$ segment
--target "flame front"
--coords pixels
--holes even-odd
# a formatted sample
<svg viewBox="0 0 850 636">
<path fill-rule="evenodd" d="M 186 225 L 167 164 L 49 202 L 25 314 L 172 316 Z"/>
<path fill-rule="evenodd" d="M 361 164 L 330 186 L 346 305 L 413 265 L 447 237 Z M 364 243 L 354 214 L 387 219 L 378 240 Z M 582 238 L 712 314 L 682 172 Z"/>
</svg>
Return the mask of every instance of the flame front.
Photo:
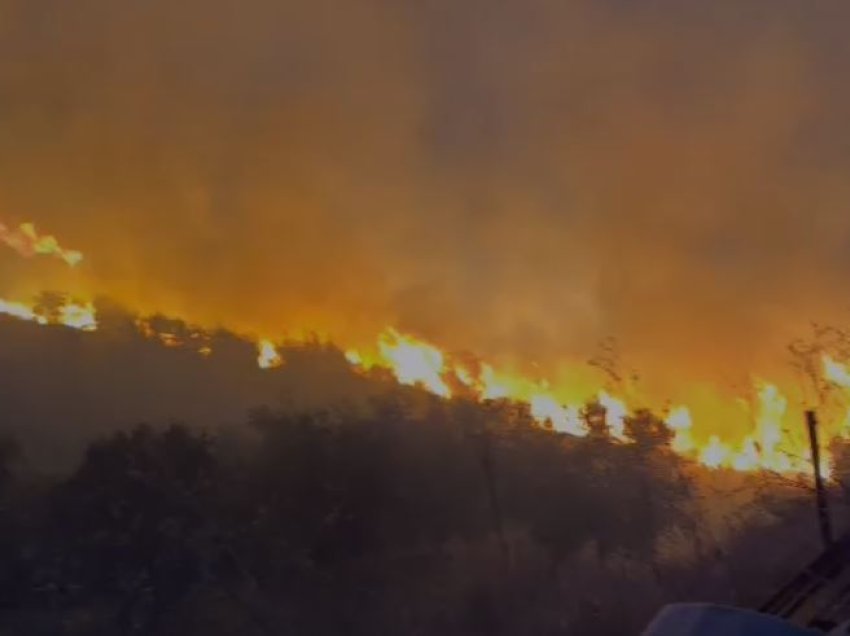
<svg viewBox="0 0 850 636">
<path fill-rule="evenodd" d="M 549 426 L 556 431 L 578 437 L 586 436 L 589 432 L 587 423 L 582 415 L 581 403 L 571 404 L 560 402 L 545 381 L 533 382 L 527 378 L 498 372 L 489 364 L 480 364 L 476 373 L 464 364 L 451 364 L 447 355 L 435 346 L 389 328 L 378 339 L 377 353 L 372 355 L 356 350 L 348 350 L 345 355 L 349 362 L 357 368 L 383 367 L 390 370 L 401 384 L 419 385 L 441 397 L 451 397 L 451 383 L 471 389 L 480 400 L 506 399 L 527 403 L 532 417 L 541 424 Z M 811 455 L 805 440 L 789 434 L 782 426 L 788 413 L 788 401 L 775 384 L 759 381 L 755 383 L 756 396 L 752 411 L 752 431 L 734 444 L 713 433 L 701 444 L 696 437 L 691 412 L 687 406 L 681 405 L 671 408 L 664 422 L 674 435 L 670 446 L 676 453 L 690 457 L 709 468 L 725 468 L 740 471 L 810 472 Z M 604 421 L 609 436 L 619 443 L 632 443 L 625 429 L 630 412 L 625 400 L 601 389 L 595 398 L 605 412 Z M 848 378 L 847 386 L 850 391 L 850 373 L 834 360 L 829 369 L 833 377 Z M 823 473 L 829 475 L 829 456 L 824 452 Z M 850 433 L 850 411 L 848 411 L 846 431 Z"/>
<path fill-rule="evenodd" d="M 527 403 L 533 419 L 559 432 L 578 437 L 586 436 L 589 431 L 580 405 L 560 402 L 545 382 L 533 382 L 527 378 L 499 373 L 491 365 L 481 364 L 476 374 L 467 365 L 447 363 L 448 356 L 434 346 L 392 329 L 379 336 L 377 355 L 369 355 L 356 350 L 346 351 L 346 358 L 357 368 L 383 367 L 389 369 L 401 384 L 417 384 L 440 396 L 451 397 L 450 380 L 473 390 L 479 399 L 507 399 Z M 784 424 L 788 415 L 788 401 L 776 385 L 758 380 L 755 384 L 756 396 L 752 411 L 752 430 L 735 444 L 713 433 L 701 444 L 695 434 L 691 411 L 684 404 L 671 408 L 664 422 L 674 435 L 670 446 L 676 453 L 689 457 L 709 468 L 725 468 L 740 471 L 755 471 L 764 470 L 783 473 L 805 473 L 811 471 L 811 454 L 804 436 L 790 434 Z M 605 411 L 604 423 L 611 438 L 619 443 L 630 443 L 625 424 L 630 412 L 624 400 L 606 391 L 598 391 L 597 402 Z M 850 379 L 850 372 L 834 360 L 830 371 L 833 377 Z M 830 459 L 827 452 L 823 451 L 822 472 L 827 476 L 830 472 Z M 850 409 L 841 431 L 850 435 Z"/>
<path fill-rule="evenodd" d="M 73 303 L 69 303 L 62 306 L 59 311 L 59 323 L 63 325 L 77 329 L 88 331 L 93 331 L 97 329 L 97 324 L 95 308 L 92 303 L 79 304 Z"/>
<path fill-rule="evenodd" d="M 544 395 L 539 395 L 531 398 L 530 407 L 532 416 L 540 422 L 549 422 L 556 431 L 582 437 L 588 434 L 588 428 L 581 415 L 580 409 L 576 406 L 564 405 L 559 404 L 554 398 Z"/>
<path fill-rule="evenodd" d="M 41 324 L 47 324 L 46 318 L 37 315 L 32 307 L 24 303 L 0 299 L 0 314 L 7 315 L 22 320 L 37 322 Z"/>
<path fill-rule="evenodd" d="M 490 364 L 458 362 L 434 345 L 393 329 L 388 329 L 378 336 L 373 351 L 351 349 L 345 352 L 346 359 L 356 369 L 366 370 L 374 367 L 388 369 L 401 384 L 416 385 L 446 399 L 456 393 L 471 394 L 481 401 L 505 399 L 526 404 L 534 420 L 560 433 L 580 437 L 588 435 L 590 429 L 582 411 L 583 402 L 567 403 L 556 397 L 561 394 L 544 380 L 534 381 L 525 376 L 499 372 Z M 752 406 L 748 407 L 753 428 L 736 443 L 712 433 L 702 444 L 696 435 L 691 411 L 684 404 L 671 408 L 664 421 L 672 433 L 671 450 L 710 468 L 725 468 L 741 471 L 810 472 L 811 455 L 804 437 L 791 435 L 783 424 L 788 415 L 788 400 L 775 384 L 758 381 Z M 0 299 L 0 314 L 42 325 L 56 324 L 83 331 L 95 331 L 98 326 L 95 308 L 92 303 L 65 301 L 49 310 L 34 304 Z M 172 334 L 167 323 L 157 331 L 151 319 L 140 318 L 136 324 L 141 334 L 168 347 L 191 347 L 204 356 L 210 356 L 209 335 L 198 327 Z M 626 423 L 631 412 L 624 399 L 600 389 L 595 400 L 604 410 L 604 424 L 611 439 L 622 444 L 633 443 L 627 434 Z M 823 376 L 850 397 L 850 371 L 834 358 L 823 357 Z M 257 343 L 257 365 L 264 370 L 283 365 L 282 353 L 272 339 L 260 339 Z M 836 427 L 830 428 L 824 437 L 850 434 L 850 413 L 849 409 L 846 418 Z M 830 469 L 829 455 L 824 452 L 822 470 L 828 476 Z"/>
<path fill-rule="evenodd" d="M 95 331 L 97 327 L 96 311 L 92 303 L 79 303 L 68 300 L 58 307 L 56 311 L 49 314 L 45 314 L 38 311 L 35 305 L 19 302 L 0 299 L 0 313 L 17 319 L 33 322 L 43 325 L 56 324 L 83 331 Z"/>
<path fill-rule="evenodd" d="M 444 367 L 444 357 L 441 351 L 433 346 L 419 341 L 411 337 L 403 335 L 393 329 L 389 329 L 379 338 L 378 347 L 382 360 L 389 363 L 400 383 L 412 385 L 420 384 L 430 391 L 443 397 L 451 397 L 451 391 L 443 378 L 446 371 Z"/>
<path fill-rule="evenodd" d="M 57 239 L 52 235 L 39 235 L 32 223 L 22 223 L 15 229 L 10 229 L 4 224 L 0 222 L 0 240 L 23 257 L 28 258 L 38 255 L 49 255 L 57 257 L 72 267 L 78 264 L 83 258 L 82 253 L 76 250 L 70 250 L 62 247 Z"/>
</svg>

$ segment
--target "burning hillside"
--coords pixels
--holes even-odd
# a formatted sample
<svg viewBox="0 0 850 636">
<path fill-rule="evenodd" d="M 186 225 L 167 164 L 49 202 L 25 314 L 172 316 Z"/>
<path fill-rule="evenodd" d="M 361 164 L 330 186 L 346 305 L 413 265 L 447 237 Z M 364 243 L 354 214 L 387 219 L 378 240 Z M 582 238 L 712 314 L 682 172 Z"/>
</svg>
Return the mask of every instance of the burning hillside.
<svg viewBox="0 0 850 636">
<path fill-rule="evenodd" d="M 399 383 L 418 386 L 445 399 L 460 396 L 481 401 L 503 399 L 526 404 L 539 425 L 568 435 L 583 437 L 589 433 L 584 405 L 595 402 L 604 410 L 607 433 L 612 439 L 625 444 L 632 443 L 624 427 L 625 418 L 638 409 L 657 405 L 630 402 L 628 395 L 618 395 L 607 386 L 600 386 L 596 392 L 571 402 L 565 397 L 575 392 L 569 387 L 554 386 L 544 378 L 535 379 L 501 371 L 485 361 L 469 355 L 456 355 L 428 342 L 389 327 L 377 336 L 374 346 L 347 349 L 345 357 L 354 370 L 365 373 L 373 369 L 388 370 Z M 743 400 L 741 421 L 736 435 L 723 434 L 712 429 L 712 421 L 695 424 L 688 405 L 661 405 L 660 410 L 673 436 L 672 447 L 676 452 L 694 459 L 709 468 L 728 468 L 740 471 L 768 470 L 783 473 L 809 471 L 810 457 L 800 423 L 801 410 L 790 408 L 788 399 L 777 385 L 763 380 L 755 380 L 754 397 L 749 403 Z M 70 300 L 61 295 L 47 294 L 34 303 L 0 299 L 0 313 L 40 325 L 59 325 L 84 331 L 97 331 L 98 322 L 94 303 Z M 136 318 L 136 327 L 141 335 L 166 347 L 195 350 L 199 356 L 216 356 L 209 332 L 201 327 L 183 328 L 180 333 L 155 316 Z M 14 239 L 6 242 L 23 256 L 40 253 L 57 254 L 72 266 L 82 259 L 81 253 L 65 251 L 54 237 L 38 238 L 25 223 Z M 850 391 L 850 369 L 825 353 L 821 356 L 817 379 L 838 391 Z M 274 338 L 256 338 L 257 364 L 261 369 L 271 370 L 287 364 Z M 848 435 L 848 422 L 842 417 L 834 422 L 827 422 L 827 437 Z M 18 240 L 30 236 L 32 244 L 27 247 Z M 828 471 L 829 458 L 825 457 L 823 470 Z"/>
<path fill-rule="evenodd" d="M 511 615 L 503 599 L 523 599 L 525 616 L 552 615 L 545 631 L 530 623 L 504 633 L 596 633 L 578 618 L 629 611 L 630 595 L 609 584 L 631 575 L 615 561 L 639 544 L 648 595 L 665 586 L 673 597 L 686 587 L 655 569 L 660 548 L 688 542 L 696 579 L 716 566 L 714 530 L 736 534 L 735 523 L 702 518 L 749 504 L 680 496 L 689 485 L 803 485 L 812 473 L 826 473 L 836 494 L 850 472 L 850 186 L 850 91 L 840 79 L 850 52 L 848 2 L 624 2 L 620 0 L 369 0 L 146 0 L 142 2 L 0 0 L 0 487 L 7 434 L 39 470 L 62 471 L 113 432 L 115 469 L 87 482 L 86 497 L 133 465 L 120 459 L 135 424 L 150 423 L 136 438 L 138 456 L 168 454 L 176 439 L 156 429 L 171 420 L 227 449 L 222 466 L 240 466 L 241 443 L 269 461 L 255 475 L 257 506 L 237 524 L 249 529 L 280 514 L 256 558 L 260 565 L 286 553 L 279 582 L 323 579 L 323 558 L 340 568 L 325 581 L 351 590 L 344 603 L 365 608 L 359 593 L 395 589 L 397 579 L 370 580 L 371 573 L 404 572 L 416 586 L 419 567 L 369 561 L 346 581 L 345 566 L 359 551 L 389 559 L 414 557 L 427 513 L 448 529 L 423 555 L 452 566 L 460 516 L 433 509 L 452 501 L 485 528 L 473 550 L 503 553 L 475 575 L 483 585 L 464 589 L 477 557 L 408 598 L 426 601 L 435 619 L 397 630 L 410 608 L 385 595 L 375 617 L 398 611 L 397 619 L 363 633 L 498 633 L 498 620 L 440 629 L 443 590 L 481 614 L 478 592 Z M 593 549 L 611 561 L 602 587 L 618 596 L 603 607 L 574 607 L 575 621 L 559 623 L 560 606 L 597 597 L 572 570 Z M 356 544 L 383 527 L 384 510 L 423 484 L 436 484 L 392 517 L 407 524 L 376 552 Z M 554 540 L 540 587 L 522 588 L 528 569 L 503 567 L 522 551 L 533 560 Z M 285 508 L 301 494 L 309 548 L 279 531 L 298 518 Z M 501 468 L 515 471 L 514 511 L 498 520 Z M 139 602 L 151 587 L 133 571 L 112 581 L 140 581 Z M 712 579 L 727 594 L 740 572 Z M 294 633 L 320 633 L 310 621 L 285 627 Z M 585 514 L 575 545 L 558 547 Z M 58 582 L 32 580 L 32 590 L 63 589 Z M 326 526 L 337 526 L 340 543 L 324 544 Z M 452 482 L 464 481 L 465 497 L 451 499 Z M 400 460 L 428 465 L 370 469 Z M 97 522 L 78 532 L 81 539 L 98 534 Z M 320 592 L 315 607 L 333 607 Z"/>
<path fill-rule="evenodd" d="M 806 462 L 800 417 L 803 393 L 781 359 L 787 342 L 812 319 L 839 325 L 848 317 L 840 299 L 846 274 L 845 100 L 828 65 L 845 39 L 825 36 L 844 14 L 802 21 L 791 5 L 770 9 L 767 34 L 757 11 L 739 24 L 723 6 L 634 9 L 627 17 L 591 2 L 499 4 L 482 24 L 478 10 L 453 3 L 410 6 L 381 1 L 370 5 L 249 2 L 237 11 L 222 3 L 149 1 L 143 9 L 96 0 L 82 8 L 51 0 L 42 12 L 14 0 L 1 10 L 7 64 L 0 65 L 0 91 L 6 98 L 0 132 L 9 160 L 0 165 L 3 210 L 25 210 L 37 223 L 6 212 L 0 229 L 3 312 L 31 322 L 95 329 L 91 300 L 102 295 L 140 311 L 139 330 L 165 345 L 217 355 L 204 336 L 157 331 L 145 318 L 158 313 L 257 335 L 259 365 L 281 368 L 273 342 L 317 334 L 347 350 L 355 369 L 389 368 L 400 382 L 420 384 L 438 395 L 523 400 L 542 424 L 573 435 L 586 434 L 581 410 L 589 398 L 606 408 L 609 435 L 627 444 L 622 415 L 647 406 L 664 415 L 676 437 L 676 447 L 709 465 L 796 471 Z M 643 375 L 639 387 L 623 367 L 614 377 L 584 364 L 596 343 L 613 334 Z M 76 301 L 47 308 L 28 301 L 39 289 L 63 289 Z M 844 415 L 823 414 L 827 437 L 842 434 Z M 827 380 L 818 354 L 817 380 Z"/>
</svg>

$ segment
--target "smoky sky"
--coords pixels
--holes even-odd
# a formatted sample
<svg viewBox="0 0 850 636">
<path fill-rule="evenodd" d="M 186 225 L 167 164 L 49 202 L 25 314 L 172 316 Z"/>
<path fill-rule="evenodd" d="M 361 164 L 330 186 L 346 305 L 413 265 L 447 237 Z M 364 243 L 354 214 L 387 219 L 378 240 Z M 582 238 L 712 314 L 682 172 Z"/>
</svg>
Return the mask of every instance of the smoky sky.
<svg viewBox="0 0 850 636">
<path fill-rule="evenodd" d="M 843 2 L 731 1 L 367 0 L 150 0 L 0 1 L 0 208 L 4 222 L 34 221 L 88 257 L 77 273 L 54 263 L 20 262 L 12 252 L 0 255 L 0 290 L 11 295 L 50 286 L 104 293 L 139 309 L 173 311 L 194 319 L 272 334 L 310 328 L 353 342 L 391 324 L 445 344 L 496 358 L 551 364 L 588 355 L 601 337 L 615 336 L 636 365 L 650 373 L 722 378 L 766 364 L 808 320 L 845 321 L 850 263 L 850 147 L 847 22 L 850 11 Z"/>
</svg>

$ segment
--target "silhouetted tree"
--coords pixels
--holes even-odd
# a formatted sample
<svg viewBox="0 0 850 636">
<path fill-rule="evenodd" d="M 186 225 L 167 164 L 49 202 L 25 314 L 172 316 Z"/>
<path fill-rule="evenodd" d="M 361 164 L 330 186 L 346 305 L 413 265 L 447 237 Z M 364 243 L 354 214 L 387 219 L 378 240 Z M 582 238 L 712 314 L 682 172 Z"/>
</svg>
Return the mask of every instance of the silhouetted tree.
<svg viewBox="0 0 850 636">
<path fill-rule="evenodd" d="M 209 529 L 206 524 L 204 508 L 213 491 L 216 467 L 208 438 L 176 425 L 158 433 L 148 426 L 140 426 L 127 433 L 119 433 L 90 447 L 80 468 L 54 495 L 55 548 L 72 559 L 60 558 L 60 586 L 68 590 L 75 589 L 74 596 L 87 595 L 111 607 L 119 630 L 153 633 L 168 612 L 172 611 L 203 578 Z"/>
</svg>

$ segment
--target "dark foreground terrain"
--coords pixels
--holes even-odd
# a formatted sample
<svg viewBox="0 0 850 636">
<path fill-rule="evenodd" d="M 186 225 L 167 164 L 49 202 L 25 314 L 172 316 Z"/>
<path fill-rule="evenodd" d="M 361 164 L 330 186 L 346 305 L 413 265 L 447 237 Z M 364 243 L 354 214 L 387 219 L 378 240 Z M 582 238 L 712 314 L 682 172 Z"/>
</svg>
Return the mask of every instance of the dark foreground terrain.
<svg viewBox="0 0 850 636">
<path fill-rule="evenodd" d="M 626 422 L 635 443 L 619 444 L 605 436 L 600 406 L 588 403 L 585 414 L 593 433 L 582 440 L 538 428 L 521 406 L 503 402 L 446 401 L 380 377 L 354 374 L 338 350 L 317 344 L 290 347 L 283 368 L 263 373 L 255 367 L 253 345 L 231 334 L 213 334 L 213 355 L 205 358 L 186 348 L 167 348 L 140 335 L 131 317 L 115 309 L 94 334 L 13 322 L 0 323 L 0 398 L 3 442 L 0 454 L 0 634 L 205 634 L 404 634 L 485 635 L 550 634 L 613 635 L 636 633 L 663 602 L 691 599 L 757 605 L 818 550 L 810 493 L 804 485 L 774 475 L 745 475 L 705 470 L 672 453 L 668 429 L 651 413 L 637 412 Z M 843 518 L 841 487 L 832 493 L 836 516 Z M 843 449 L 836 448 L 841 476 Z"/>
</svg>

